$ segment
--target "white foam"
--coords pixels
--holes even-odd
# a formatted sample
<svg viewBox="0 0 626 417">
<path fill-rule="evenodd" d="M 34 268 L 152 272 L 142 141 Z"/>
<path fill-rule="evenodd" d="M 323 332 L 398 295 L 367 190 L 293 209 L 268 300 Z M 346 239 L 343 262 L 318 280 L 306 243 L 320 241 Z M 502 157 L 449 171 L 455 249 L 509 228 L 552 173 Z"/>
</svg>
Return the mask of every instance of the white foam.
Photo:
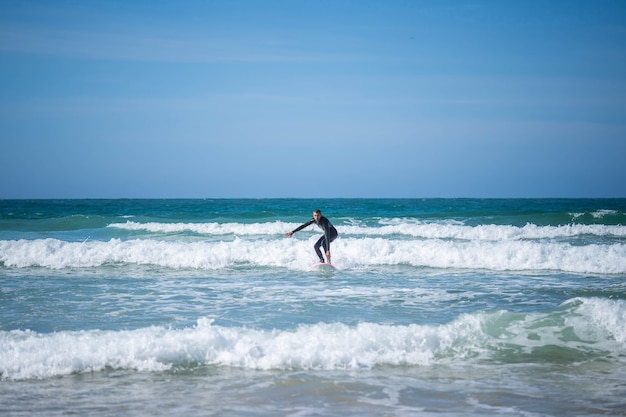
<svg viewBox="0 0 626 417">
<path fill-rule="evenodd" d="M 399 327 L 367 324 L 351 327 L 341 324 L 319 324 L 288 331 L 265 331 L 241 328 L 228 328 L 212 325 L 211 320 L 201 318 L 193 329 L 174 330 L 154 327 L 132 331 L 97 331 L 63 332 L 44 335 L 28 331 L 0 332 L 0 372 L 3 379 L 43 378 L 80 372 L 99 371 L 108 367 L 148 371 L 163 370 L 171 367 L 198 364 L 229 366 L 256 369 L 354 369 L 373 366 L 379 363 L 406 364 L 428 364 L 432 359 L 432 348 L 441 343 L 434 328 L 415 326 Z"/>
<path fill-rule="evenodd" d="M 594 299 L 573 299 L 554 312 L 523 315 L 503 312 L 464 314 L 446 325 L 390 325 L 367 323 L 350 326 L 340 323 L 319 323 L 286 330 L 262 330 L 214 325 L 210 318 L 200 318 L 195 327 L 180 329 L 153 327 L 127 331 L 64 331 L 48 334 L 20 330 L 0 332 L 0 375 L 2 379 L 46 378 L 74 373 L 100 371 L 107 368 L 146 371 L 160 371 L 180 366 L 214 365 L 254 369 L 350 369 L 355 370 L 380 366 L 426 366 L 446 362 L 484 361 L 501 354 L 501 346 L 516 347 L 510 360 L 517 361 L 515 356 L 542 346 L 555 346 L 578 350 L 582 356 L 591 355 L 604 358 L 607 354 L 617 361 L 623 360 L 626 349 L 623 321 L 626 316 L 626 302 Z M 564 331 L 571 328 L 577 337 L 563 338 Z M 510 317 L 502 322 L 507 313 Z"/>
<path fill-rule="evenodd" d="M 366 228 L 351 226 L 342 227 L 343 233 L 386 236 L 384 235 L 403 235 L 428 239 L 449 239 L 494 241 L 566 238 L 589 235 L 626 237 L 626 227 L 622 226 L 592 225 L 584 225 L 576 224 L 556 226 L 540 226 L 529 223 L 522 227 L 506 225 L 490 225 L 468 226 L 452 222 L 422 223 L 418 221 L 402 220 L 396 221 L 380 221 L 383 226 L 375 228 Z"/>
<path fill-rule="evenodd" d="M 242 223 L 160 223 L 154 222 L 142 223 L 131 221 L 124 223 L 116 223 L 108 225 L 107 227 L 136 231 L 145 231 L 153 233 L 179 233 L 190 232 L 199 234 L 219 236 L 220 235 L 238 235 L 242 236 L 257 235 L 281 235 L 296 227 L 292 224 L 276 221 L 277 222 L 244 224 Z"/>
<path fill-rule="evenodd" d="M 312 246 L 319 236 L 315 235 L 307 239 L 288 239 L 248 240 L 236 238 L 231 241 L 168 241 L 148 239 L 71 242 L 54 239 L 0 241 L 0 261 L 7 267 L 25 267 L 38 266 L 56 269 L 69 268 L 94 267 L 110 264 L 153 265 L 170 268 L 218 269 L 242 264 L 308 270 L 311 262 L 315 257 Z M 579 246 L 549 241 L 464 241 L 435 239 L 423 240 L 397 240 L 378 238 L 339 238 L 332 245 L 333 261 L 340 269 L 369 267 L 377 265 L 405 265 L 434 268 L 473 269 L 501 271 L 537 271 L 546 270 L 579 273 L 626 274 L 626 244 L 603 245 L 593 244 Z"/>
<path fill-rule="evenodd" d="M 578 298 L 568 301 L 563 305 L 572 307 L 576 314 L 568 318 L 567 323 L 574 327 L 580 327 L 580 317 L 588 318 L 588 321 L 594 325 L 585 327 L 585 331 L 579 331 L 580 336 L 588 340 L 608 340 L 612 339 L 616 342 L 621 344 L 626 345 L 626 303 L 621 300 L 613 300 L 593 297 L 595 298 Z"/>
<path fill-rule="evenodd" d="M 503 225 L 490 225 L 468 226 L 449 221 L 433 223 L 426 223 L 412 219 L 381 219 L 378 226 L 346 225 L 337 226 L 341 235 L 377 236 L 381 237 L 399 235 L 428 239 L 450 239 L 498 241 L 503 240 L 544 239 L 564 238 L 588 235 L 626 237 L 626 227 L 618 225 L 589 225 L 575 224 L 556 226 L 539 226 L 532 224 L 528 224 L 522 227 Z M 178 233 L 189 232 L 213 236 L 228 235 L 246 236 L 255 235 L 263 235 L 272 236 L 281 235 L 298 226 L 294 223 L 275 222 L 246 224 L 238 223 L 141 223 L 129 221 L 128 222 L 111 224 L 107 227 L 136 231 L 145 231 L 153 233 Z M 318 228 L 311 227 L 305 231 L 318 233 Z"/>
<path fill-rule="evenodd" d="M 509 270 L 516 271 L 533 271 L 548 270 L 581 273 L 621 274 L 626 272 L 626 245 L 597 245 L 573 246 L 565 243 L 520 241 L 491 242 L 485 241 L 451 241 L 441 240 L 411 241 L 394 241 L 382 239 L 343 240 L 335 245 L 335 251 L 341 253 L 341 258 L 347 258 L 347 263 L 354 262 L 356 267 L 360 261 L 371 265 L 384 264 L 390 265 L 401 264 L 437 268 L 479 269 L 501 271 Z"/>
<path fill-rule="evenodd" d="M 604 216 L 613 215 L 619 214 L 617 210 L 615 210 L 601 209 L 591 213 L 594 218 L 596 218 L 600 219 L 606 217 Z"/>
</svg>

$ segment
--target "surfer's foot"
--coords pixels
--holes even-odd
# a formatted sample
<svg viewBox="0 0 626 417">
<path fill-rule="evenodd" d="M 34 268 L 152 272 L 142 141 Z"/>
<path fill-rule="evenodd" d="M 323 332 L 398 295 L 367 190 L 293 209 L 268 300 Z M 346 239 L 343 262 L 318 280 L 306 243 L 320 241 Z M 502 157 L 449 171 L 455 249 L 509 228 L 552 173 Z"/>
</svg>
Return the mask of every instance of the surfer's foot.
<svg viewBox="0 0 626 417">
<path fill-rule="evenodd" d="M 322 258 L 320 258 L 319 262 L 321 263 L 325 263 L 324 259 Z"/>
</svg>

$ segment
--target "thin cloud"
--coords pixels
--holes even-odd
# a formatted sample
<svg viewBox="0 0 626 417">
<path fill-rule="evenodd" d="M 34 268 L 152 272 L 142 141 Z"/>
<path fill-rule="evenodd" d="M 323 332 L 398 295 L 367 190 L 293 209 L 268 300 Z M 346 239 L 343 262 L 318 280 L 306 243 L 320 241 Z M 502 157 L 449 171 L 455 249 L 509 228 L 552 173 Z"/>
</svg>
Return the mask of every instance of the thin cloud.
<svg viewBox="0 0 626 417">
<path fill-rule="evenodd" d="M 34 25 L 0 23 L 0 51 L 65 57 L 81 59 L 147 62 L 225 63 L 303 63 L 352 60 L 365 58 L 342 54 L 307 52 L 296 51 L 297 46 L 271 39 L 252 40 L 240 39 L 213 40 L 206 36 L 178 35 L 173 34 L 159 35 L 147 33 L 118 33 L 63 29 Z"/>
</svg>

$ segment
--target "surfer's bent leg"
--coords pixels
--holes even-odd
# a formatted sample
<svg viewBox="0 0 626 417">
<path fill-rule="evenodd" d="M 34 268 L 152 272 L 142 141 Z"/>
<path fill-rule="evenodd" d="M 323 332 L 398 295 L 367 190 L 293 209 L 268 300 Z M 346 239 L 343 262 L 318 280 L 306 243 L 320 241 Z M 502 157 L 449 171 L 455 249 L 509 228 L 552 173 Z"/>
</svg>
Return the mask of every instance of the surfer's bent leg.
<svg viewBox="0 0 626 417">
<path fill-rule="evenodd" d="M 323 235 L 316 243 L 314 247 L 317 254 L 319 258 L 321 263 L 324 263 L 324 259 L 321 251 L 320 250 L 320 246 L 322 246 L 325 254 L 328 250 L 328 245 L 325 234 Z M 337 236 L 337 234 L 335 234 L 331 236 L 330 241 L 331 242 L 335 240 Z"/>
<path fill-rule="evenodd" d="M 324 236 L 320 237 L 314 246 L 315 251 L 321 263 L 325 262 L 321 251 L 320 250 L 320 246 L 322 246 L 326 249 L 327 246 L 325 236 L 323 235 Z"/>
</svg>

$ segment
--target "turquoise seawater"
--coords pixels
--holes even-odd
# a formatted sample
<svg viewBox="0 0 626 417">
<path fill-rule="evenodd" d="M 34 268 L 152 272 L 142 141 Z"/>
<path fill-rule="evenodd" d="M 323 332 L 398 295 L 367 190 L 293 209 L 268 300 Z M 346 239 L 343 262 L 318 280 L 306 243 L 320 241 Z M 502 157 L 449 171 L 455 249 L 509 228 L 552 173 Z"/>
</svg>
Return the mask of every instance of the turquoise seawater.
<svg viewBox="0 0 626 417">
<path fill-rule="evenodd" d="M 505 415 L 510 416 L 625 415 L 626 406 L 626 199 L 329 199 L 221 199 L 215 200 L 0 200 L 0 403 L 6 416 L 118 415 L 258 416 Z M 339 237 L 330 245 L 336 270 L 318 270 L 313 245 L 322 233 L 313 225 L 288 238 L 284 234 L 310 219 L 313 209 L 320 209 L 338 229 Z"/>
</svg>

